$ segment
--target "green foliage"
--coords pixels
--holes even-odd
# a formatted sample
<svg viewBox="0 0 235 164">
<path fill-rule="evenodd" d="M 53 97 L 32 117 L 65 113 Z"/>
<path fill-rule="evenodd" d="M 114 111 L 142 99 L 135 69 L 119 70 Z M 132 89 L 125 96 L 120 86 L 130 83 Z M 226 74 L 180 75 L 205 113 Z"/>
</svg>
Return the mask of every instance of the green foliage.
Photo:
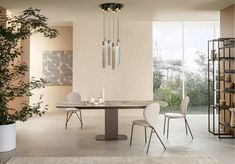
<svg viewBox="0 0 235 164">
<path fill-rule="evenodd" d="M 207 78 L 208 72 L 208 66 L 206 54 L 203 53 L 199 51 L 195 53 L 198 55 L 198 59 L 195 60 L 195 61 L 200 67 L 200 71 L 202 74 L 203 78 Z"/>
<path fill-rule="evenodd" d="M 160 62 L 158 62 L 156 57 L 154 57 L 153 60 L 153 91 L 154 93 L 160 88 L 163 83 L 163 78 L 164 76 L 160 70 Z"/>
<path fill-rule="evenodd" d="M 171 78 L 170 78 L 166 81 L 165 82 L 165 87 L 170 88 L 168 89 L 172 90 L 172 92 L 180 92 L 178 93 L 182 92 L 182 80 L 180 76 L 180 74 L 176 74 L 176 75 Z"/>
<path fill-rule="evenodd" d="M 179 109 L 179 105 L 181 101 L 182 96 L 181 81 L 180 75 L 182 67 L 182 62 L 178 60 L 175 61 L 171 60 L 165 62 L 165 63 L 160 59 L 156 60 L 158 59 L 155 57 L 153 59 L 153 86 L 154 100 L 161 100 L 167 103 L 168 105 L 167 109 L 168 108 L 172 108 L 172 110 L 177 110 Z M 163 69 L 167 72 L 165 77 L 162 71 Z"/>
<path fill-rule="evenodd" d="M 167 103 L 169 107 L 173 108 L 171 109 L 174 110 L 178 110 L 179 108 L 182 97 L 182 96 L 181 92 L 174 92 L 171 88 L 165 87 L 163 87 L 159 89 L 154 93 L 154 99 L 159 100 L 161 100 Z"/>
<path fill-rule="evenodd" d="M 168 105 L 167 110 L 179 110 L 182 97 L 182 80 L 180 76 L 182 72 L 182 62 L 176 60 L 176 61 L 169 60 L 164 62 L 159 59 L 159 62 L 154 56 L 153 75 L 153 90 L 155 100 L 160 100 L 165 101 Z M 194 61 L 199 67 L 200 74 L 188 71 L 189 72 L 185 72 L 185 95 L 189 96 L 190 100 L 190 106 L 195 107 L 192 109 L 199 109 L 195 106 L 200 106 L 200 108 L 208 104 L 207 93 L 208 90 L 207 85 L 207 76 L 208 70 L 207 59 L 205 54 L 201 52 L 197 52 L 198 58 Z M 164 69 L 166 73 L 163 74 Z"/>
<path fill-rule="evenodd" d="M 186 93 L 190 98 L 190 105 L 195 106 L 204 106 L 208 104 L 207 91 L 208 91 L 207 84 L 207 79 L 202 77 L 202 76 L 191 72 L 187 72 L 185 73 L 186 81 Z"/>
<path fill-rule="evenodd" d="M 153 92 L 157 91 L 161 86 L 163 82 L 163 74 L 158 70 L 157 70 L 153 72 Z"/>
<path fill-rule="evenodd" d="M 47 18 L 40 14 L 40 10 L 38 9 L 29 8 L 20 15 L 15 16 L 11 17 L 6 17 L 6 25 L 0 25 L 0 125 L 4 125 L 18 120 L 22 121 L 26 121 L 30 117 L 34 115 L 38 115 L 40 116 L 46 112 L 47 108 L 46 106 L 42 111 L 41 109 L 42 103 L 42 96 L 40 96 L 39 102 L 29 106 L 26 102 L 21 104 L 21 109 L 13 109 L 9 107 L 9 103 L 13 101 L 17 98 L 21 98 L 27 96 L 32 96 L 32 90 L 38 88 L 43 88 L 45 83 L 46 82 L 42 79 L 37 80 L 33 78 L 30 82 L 25 82 L 23 79 L 28 71 L 28 67 L 26 63 L 21 62 L 17 62 L 17 61 L 23 53 L 22 47 L 19 47 L 18 45 L 20 41 L 26 39 L 30 36 L 35 33 L 43 33 L 44 37 L 51 38 L 55 38 L 58 34 L 57 30 L 48 27 L 47 22 Z"/>
</svg>

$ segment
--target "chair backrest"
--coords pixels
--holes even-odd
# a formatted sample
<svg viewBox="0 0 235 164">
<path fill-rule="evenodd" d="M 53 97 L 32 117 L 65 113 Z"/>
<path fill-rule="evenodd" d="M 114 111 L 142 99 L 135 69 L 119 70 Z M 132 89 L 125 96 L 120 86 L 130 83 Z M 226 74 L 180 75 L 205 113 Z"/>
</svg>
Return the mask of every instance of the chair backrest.
<svg viewBox="0 0 235 164">
<path fill-rule="evenodd" d="M 75 92 L 70 92 L 67 96 L 67 101 L 72 102 L 77 102 L 81 101 L 81 97 L 79 93 Z"/>
<path fill-rule="evenodd" d="M 182 99 L 180 107 L 181 109 L 182 114 L 186 115 L 187 113 L 188 106 L 189 102 L 189 97 L 187 96 L 183 99 Z"/>
<path fill-rule="evenodd" d="M 143 113 L 145 121 L 151 126 L 155 128 L 157 124 L 157 121 L 160 110 L 160 105 L 158 103 L 155 103 L 148 105 L 145 109 Z"/>
</svg>

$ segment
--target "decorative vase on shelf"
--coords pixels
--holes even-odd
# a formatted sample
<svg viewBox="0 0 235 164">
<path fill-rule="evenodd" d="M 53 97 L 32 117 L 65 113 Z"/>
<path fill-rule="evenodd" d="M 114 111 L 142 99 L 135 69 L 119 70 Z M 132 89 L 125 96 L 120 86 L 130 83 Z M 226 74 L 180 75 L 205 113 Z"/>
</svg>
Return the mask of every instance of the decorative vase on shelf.
<svg viewBox="0 0 235 164">
<path fill-rule="evenodd" d="M 235 108 L 231 108 L 229 109 L 231 112 L 231 116 L 230 125 L 231 127 L 235 127 Z"/>
</svg>

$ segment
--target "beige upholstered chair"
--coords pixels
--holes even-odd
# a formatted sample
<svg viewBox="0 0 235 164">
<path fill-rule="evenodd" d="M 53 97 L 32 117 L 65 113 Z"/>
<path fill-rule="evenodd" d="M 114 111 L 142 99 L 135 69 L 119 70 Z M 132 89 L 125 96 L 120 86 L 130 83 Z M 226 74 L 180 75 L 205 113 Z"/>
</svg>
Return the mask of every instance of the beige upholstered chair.
<svg viewBox="0 0 235 164">
<path fill-rule="evenodd" d="M 82 115 L 82 114 L 80 109 L 72 108 L 66 108 L 67 114 L 66 116 L 65 129 L 67 129 L 67 126 L 68 122 L 73 114 L 77 114 L 76 115 L 78 118 L 81 124 L 81 129 L 83 128 Z M 79 93 L 75 92 L 70 92 L 67 97 L 67 101 L 69 102 L 73 102 L 75 103 L 81 101 L 81 97 Z M 77 112 L 79 112 L 80 115 L 79 116 Z"/>
<path fill-rule="evenodd" d="M 158 134 L 156 130 L 157 121 L 160 110 L 160 105 L 156 103 L 153 103 L 146 107 L 143 113 L 144 119 L 145 120 L 136 120 L 132 121 L 132 126 L 130 142 L 130 147 L 132 143 L 133 130 L 135 125 L 143 126 L 145 129 L 145 143 L 147 142 L 146 131 L 146 127 L 151 128 L 151 131 L 149 140 L 147 149 L 147 153 L 148 153 L 151 140 L 152 134 L 155 133 L 160 141 L 165 150 L 166 148 Z"/>
<path fill-rule="evenodd" d="M 187 120 L 186 118 L 188 106 L 189 101 L 189 97 L 185 97 L 181 102 L 180 109 L 181 107 L 181 113 L 165 113 L 164 123 L 164 127 L 163 134 L 165 134 L 165 131 L 166 119 L 168 119 L 167 128 L 167 139 L 169 135 L 169 120 L 172 119 L 184 119 L 185 122 L 186 134 L 188 134 L 188 128 L 189 130 L 192 138 L 193 140 L 193 136 Z"/>
</svg>

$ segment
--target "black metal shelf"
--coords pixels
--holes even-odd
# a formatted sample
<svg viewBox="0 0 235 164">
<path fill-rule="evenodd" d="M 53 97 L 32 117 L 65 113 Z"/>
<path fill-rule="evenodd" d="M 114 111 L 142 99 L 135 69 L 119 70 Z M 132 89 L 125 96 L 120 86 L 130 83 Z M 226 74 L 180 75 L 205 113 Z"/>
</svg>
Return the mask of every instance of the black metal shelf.
<svg viewBox="0 0 235 164">
<path fill-rule="evenodd" d="M 230 80 L 224 80 L 220 79 L 221 82 L 229 83 L 233 82 Z"/>
<path fill-rule="evenodd" d="M 224 88 L 224 92 L 229 93 L 233 93 L 234 95 L 235 91 L 235 88 Z"/>
<path fill-rule="evenodd" d="M 228 45 L 224 46 L 219 48 L 220 49 L 231 48 L 235 48 L 235 45 Z"/>
<path fill-rule="evenodd" d="M 235 70 L 224 70 L 224 74 L 235 74 Z"/>
<path fill-rule="evenodd" d="M 219 60 L 226 61 L 235 61 L 235 57 L 220 57 Z"/>
<path fill-rule="evenodd" d="M 235 38 L 231 38 L 225 37 L 227 38 L 221 38 L 209 40 L 211 42 L 218 42 L 219 41 L 224 42 L 226 40 L 234 40 Z"/>
<path fill-rule="evenodd" d="M 228 123 L 224 123 L 220 122 L 220 126 L 221 125 L 232 130 L 235 130 L 235 127 L 230 126 L 230 124 Z"/>
<path fill-rule="evenodd" d="M 231 109 L 231 106 L 224 105 L 226 106 L 215 106 L 215 108 L 223 110 L 229 110 L 230 107 Z"/>
<path fill-rule="evenodd" d="M 213 60 L 211 59 L 207 60 L 212 62 L 215 61 L 235 61 L 235 58 L 233 57 L 219 57 L 221 58 L 217 58 Z"/>
<path fill-rule="evenodd" d="M 214 90 L 212 91 L 218 92 L 222 92 L 228 94 L 235 94 L 235 91 L 231 91 L 219 90 Z"/>
<path fill-rule="evenodd" d="M 228 124 L 222 122 L 220 117 L 222 113 L 225 120 L 229 120 L 228 119 L 226 112 L 232 113 L 228 110 L 231 107 L 232 97 L 235 93 L 235 89 L 227 88 L 226 87 L 228 83 L 233 81 L 232 79 L 226 80 L 220 76 L 228 75 L 230 78 L 235 75 L 235 69 L 230 65 L 234 65 L 235 57 L 230 55 L 235 47 L 235 38 L 219 38 L 217 39 L 209 40 L 208 43 L 208 131 L 213 134 L 218 136 L 220 138 L 224 138 L 221 136 L 226 136 L 225 138 L 235 138 L 233 137 L 228 137 L 225 135 L 229 135 L 233 134 L 235 127 L 232 127 Z M 227 106 L 219 106 L 220 100 L 225 98 L 229 100 Z M 223 91 L 222 88 L 226 88 Z"/>
</svg>

